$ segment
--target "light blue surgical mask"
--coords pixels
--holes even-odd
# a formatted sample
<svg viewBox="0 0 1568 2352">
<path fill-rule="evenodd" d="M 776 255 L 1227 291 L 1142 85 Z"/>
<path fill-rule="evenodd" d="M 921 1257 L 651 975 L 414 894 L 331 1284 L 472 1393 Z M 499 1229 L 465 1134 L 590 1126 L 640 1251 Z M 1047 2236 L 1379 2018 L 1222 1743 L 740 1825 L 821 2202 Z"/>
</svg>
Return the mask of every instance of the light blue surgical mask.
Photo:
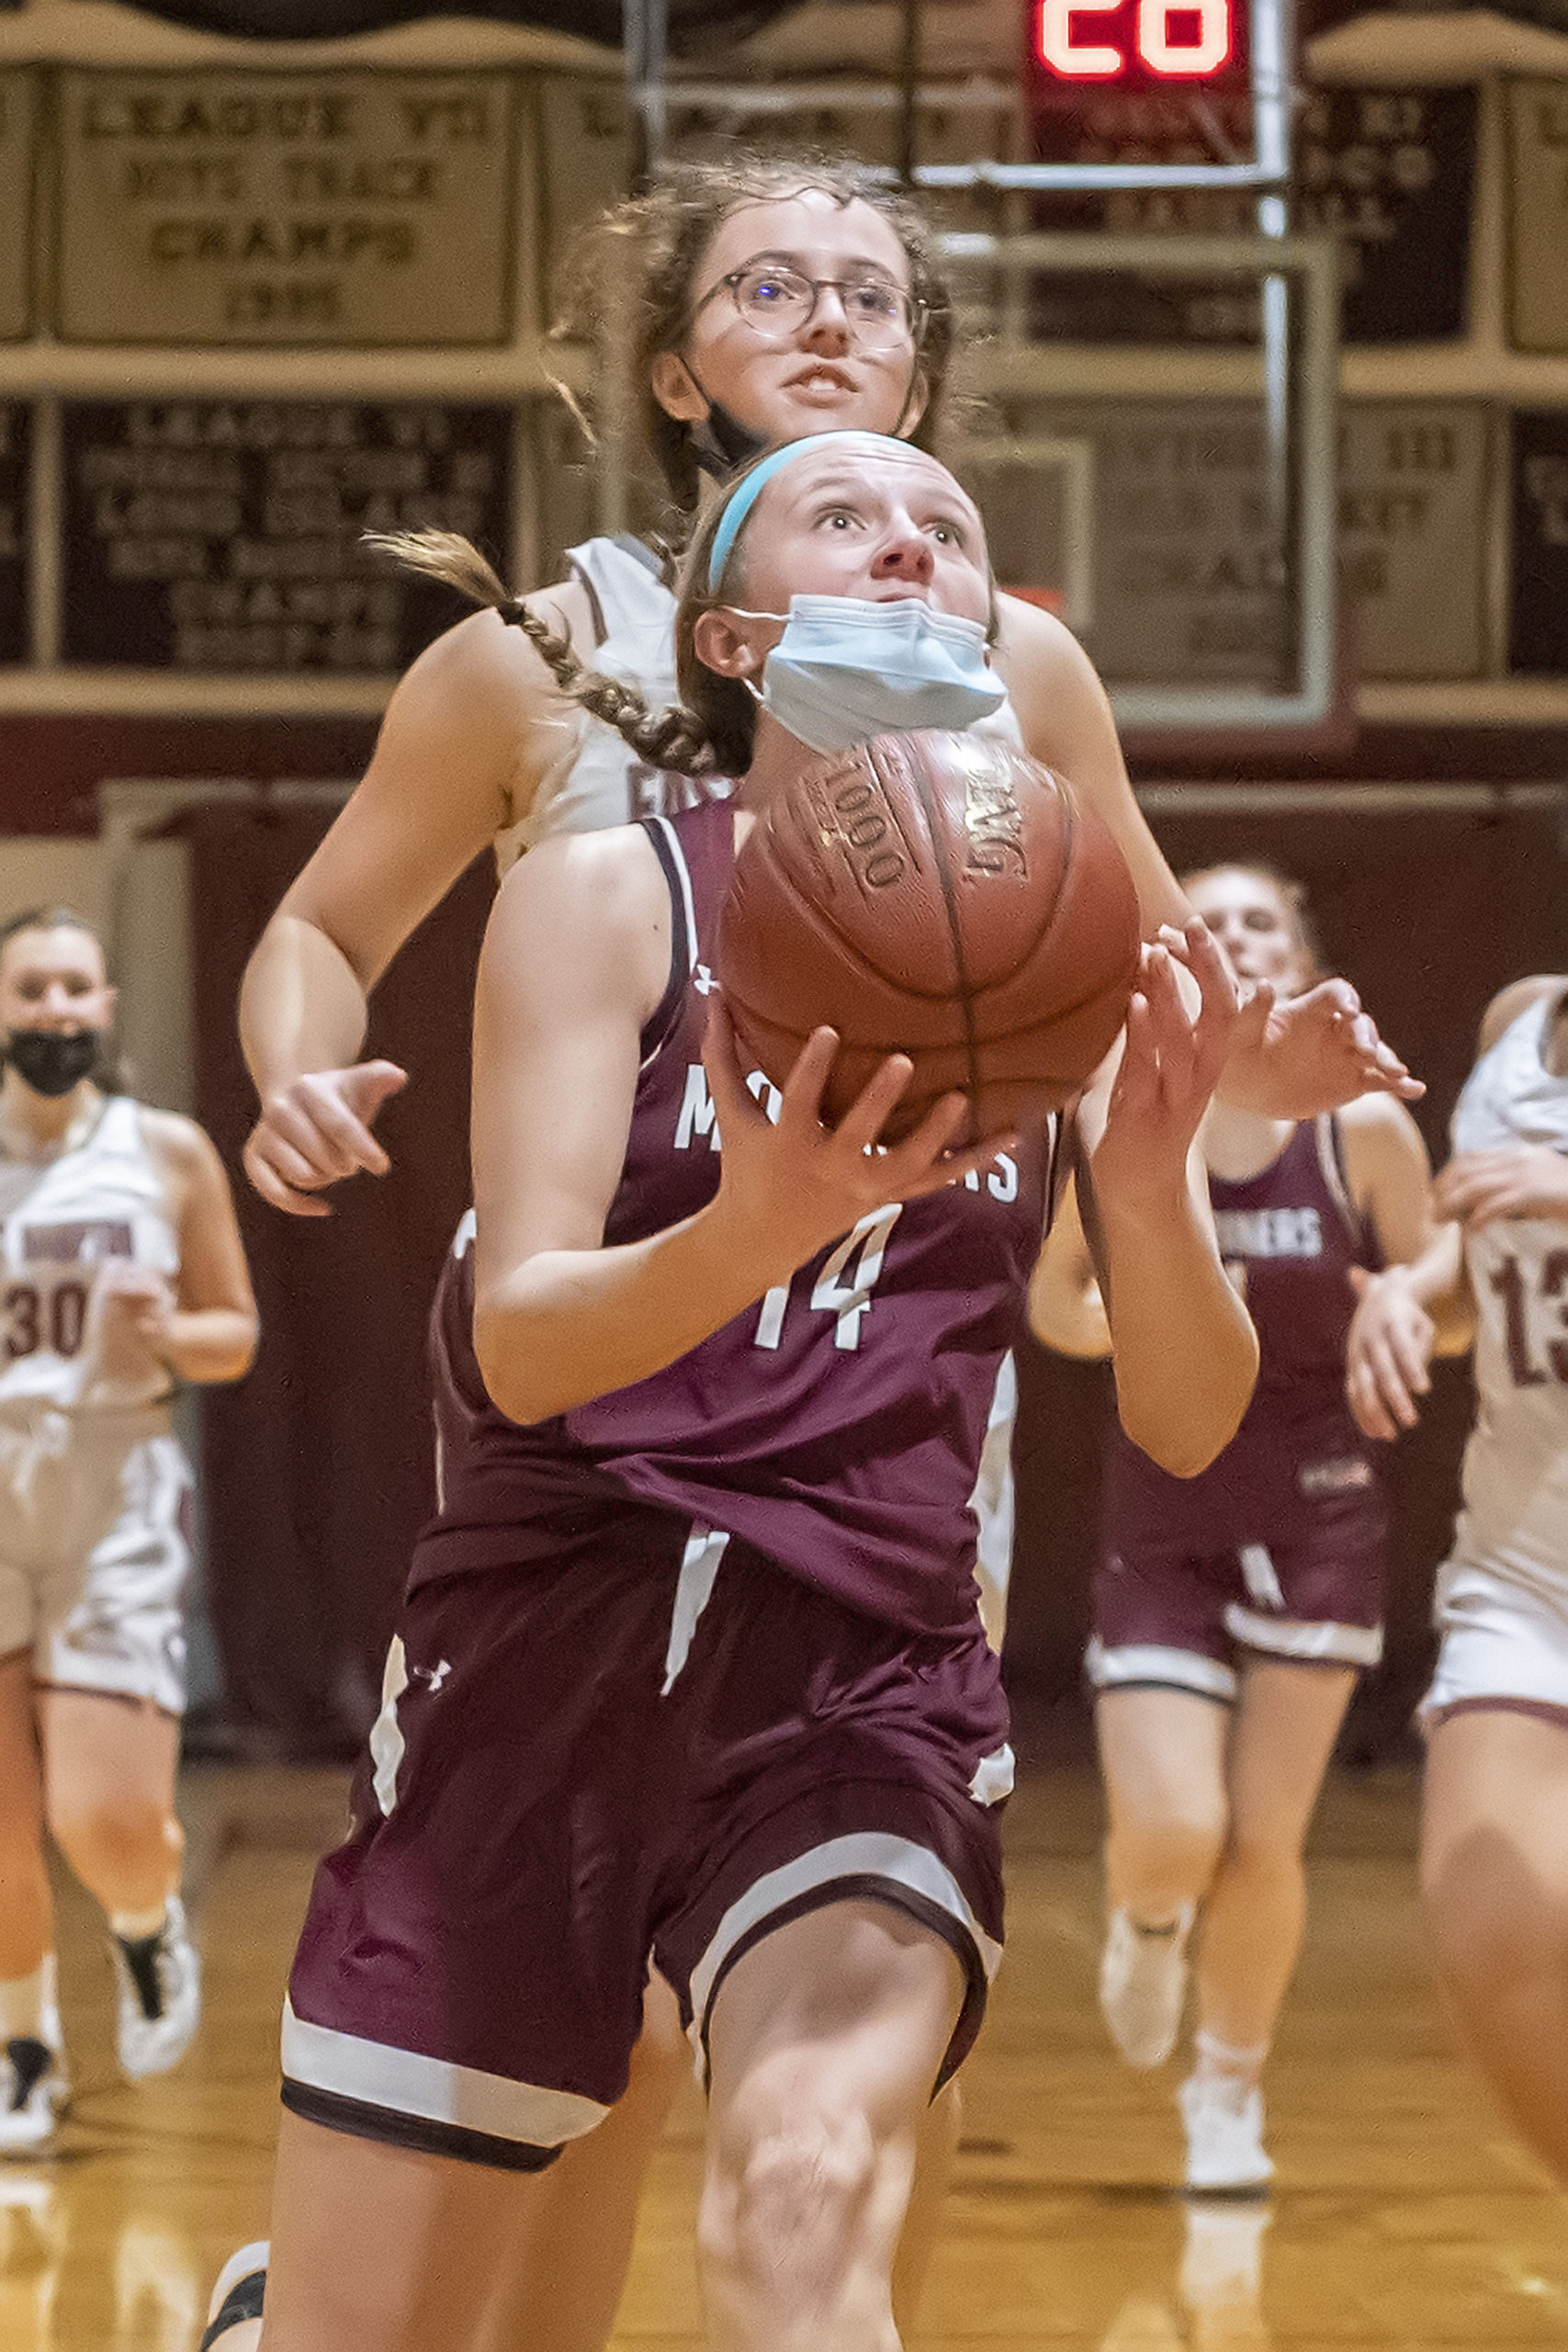
<svg viewBox="0 0 1568 2352">
<path fill-rule="evenodd" d="M 827 595 L 792 595 L 783 635 L 765 659 L 761 689 L 749 688 L 780 726 L 819 753 L 852 749 L 884 733 L 930 729 L 961 730 L 993 714 L 1005 699 L 1005 688 L 987 664 L 986 627 L 968 618 L 934 610 L 918 597 L 872 601 Z M 742 612 L 744 617 L 780 617 Z"/>
</svg>

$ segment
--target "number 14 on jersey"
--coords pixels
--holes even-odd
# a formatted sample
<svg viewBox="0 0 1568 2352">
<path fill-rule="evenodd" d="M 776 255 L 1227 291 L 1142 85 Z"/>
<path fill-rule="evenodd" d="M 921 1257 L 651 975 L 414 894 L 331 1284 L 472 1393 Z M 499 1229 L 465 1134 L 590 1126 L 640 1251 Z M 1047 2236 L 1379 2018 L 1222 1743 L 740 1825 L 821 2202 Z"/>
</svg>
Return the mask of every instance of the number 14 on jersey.
<svg viewBox="0 0 1568 2352">
<path fill-rule="evenodd" d="M 867 1213 L 829 1256 L 810 1293 L 809 1308 L 836 1316 L 835 1346 L 843 1351 L 859 1349 L 862 1322 L 870 1306 L 872 1293 L 881 1274 L 887 1243 L 901 1214 L 902 1204 L 889 1204 Z M 772 1287 L 764 1295 L 753 1344 L 761 1348 L 776 1351 L 782 1342 L 784 1318 L 790 1297 L 789 1285 Z"/>
</svg>

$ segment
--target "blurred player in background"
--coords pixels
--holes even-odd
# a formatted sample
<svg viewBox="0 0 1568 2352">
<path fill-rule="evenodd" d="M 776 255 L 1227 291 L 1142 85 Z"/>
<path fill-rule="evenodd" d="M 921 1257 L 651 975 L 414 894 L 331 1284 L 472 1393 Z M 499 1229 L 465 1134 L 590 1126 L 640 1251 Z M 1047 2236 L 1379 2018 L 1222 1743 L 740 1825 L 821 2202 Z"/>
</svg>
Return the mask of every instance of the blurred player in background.
<svg viewBox="0 0 1568 2352">
<path fill-rule="evenodd" d="M 1428 1739 L 1422 1854 L 1424 1896 L 1441 1979 L 1471 2047 L 1519 2130 L 1568 2184 L 1568 978 L 1535 976 L 1504 989 L 1483 1016 L 1477 1059 L 1452 1116 L 1453 1156 L 1438 1179 L 1434 1204 L 1445 1224 L 1423 1257 L 1369 1282 L 1350 1333 L 1349 1395 L 1363 1430 L 1384 1440 L 1415 1424 L 1434 1352 L 1457 1353 L 1473 1339 L 1479 1415 L 1464 1458 L 1462 1507 L 1438 1591 L 1440 1657 L 1422 1711 Z"/>
<path fill-rule="evenodd" d="M 1305 1924 L 1303 1844 L 1356 1675 L 1381 1657 L 1384 1514 L 1378 1477 L 1344 1400 L 1345 1349 L 1359 1271 L 1418 1256 L 1427 1231 L 1428 1159 L 1411 1115 L 1387 1094 L 1369 1094 L 1337 1113 L 1300 1123 L 1271 1121 L 1215 1099 L 1200 1136 L 1222 1251 L 1258 1329 L 1262 1363 L 1255 1399 L 1235 1442 L 1202 1476 L 1184 1483 L 1165 1476 L 1114 1426 L 1109 1435 L 1102 1543 L 1089 1661 L 1111 1815 L 1106 1860 L 1110 1923 L 1100 1977 L 1100 2003 L 1114 2041 L 1132 2065 L 1157 2066 L 1174 2049 L 1184 2008 L 1190 1938 L 1201 1908 L 1196 2068 L 1178 2095 L 1187 2139 L 1186 2186 L 1197 2189 L 1261 2188 L 1273 2170 L 1263 2145 L 1260 2077 Z M 1300 888 L 1266 867 L 1237 863 L 1185 876 L 1183 887 L 1243 980 L 1268 980 L 1288 1000 L 1319 974 Z M 1033 1286 L 1038 1335 L 1071 1353 L 1102 1353 L 1109 1340 L 1086 1250 L 1064 1219 Z"/>
<path fill-rule="evenodd" d="M 67 2086 L 56 1996 L 45 1829 L 107 1914 L 118 1992 L 118 2058 L 132 2079 L 167 2071 L 185 2052 L 199 2018 L 199 1973 L 178 1893 L 183 1838 L 173 1807 L 185 1675 L 181 1603 L 189 1567 L 190 1472 L 171 1430 L 170 1403 L 177 1383 L 233 1380 L 251 1363 L 257 1320 L 227 1182 L 212 1145 L 192 1122 L 115 1092 L 105 1047 L 116 1001 L 96 934 L 69 910 L 38 909 L 0 927 L 0 2153 L 34 2154 L 48 2146 Z"/>
</svg>

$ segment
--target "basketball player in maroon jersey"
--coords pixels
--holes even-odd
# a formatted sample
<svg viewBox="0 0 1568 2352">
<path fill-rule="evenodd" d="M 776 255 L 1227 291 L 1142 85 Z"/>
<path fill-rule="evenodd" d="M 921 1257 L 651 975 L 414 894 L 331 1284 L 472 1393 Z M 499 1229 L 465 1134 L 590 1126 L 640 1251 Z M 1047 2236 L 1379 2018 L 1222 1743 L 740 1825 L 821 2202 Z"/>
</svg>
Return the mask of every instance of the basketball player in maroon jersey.
<svg viewBox="0 0 1568 2352">
<path fill-rule="evenodd" d="M 682 605 L 683 680 L 704 732 L 750 752 L 736 802 L 710 798 L 672 820 L 553 844 L 521 865 L 498 901 L 481 971 L 476 1033 L 476 1239 L 453 1259 L 440 1310 L 443 1508 L 421 1546 L 349 1842 L 320 1871 L 285 2017 L 285 2106 L 265 2332 L 268 2352 L 468 2352 L 541 2174 L 560 2146 L 595 2127 L 625 2086 L 649 1951 L 681 1996 L 713 2107 L 700 2241 L 710 2342 L 726 2352 L 893 2352 L 889 2278 L 922 2105 L 971 2043 L 1000 1943 L 998 1808 L 1011 1774 L 998 1666 L 978 1622 L 968 1502 L 993 1386 L 1041 1235 L 1058 1127 L 945 1156 L 964 1108 L 950 1097 L 884 1155 L 870 1148 L 908 1075 L 895 1057 L 833 1132 L 816 1114 L 836 1040 L 817 1032 L 769 1117 L 748 1088 L 723 1015 L 715 941 L 738 830 L 811 755 L 770 713 L 724 687 L 761 680 L 793 594 L 902 600 L 984 621 L 991 601 L 979 517 L 942 468 L 903 445 L 852 435 L 807 447 L 766 481 L 716 587 Z M 1190 1145 L 1235 1022 L 1235 993 L 1214 944 L 1198 928 L 1171 943 L 1198 980 L 1190 1014 L 1167 948 L 1147 949 L 1119 1074 L 1101 1082 L 1077 1124 L 1098 1207 L 1122 1412 L 1142 1443 L 1176 1470 L 1196 1470 L 1235 1429 L 1257 1363 L 1251 1327 L 1220 1263 Z M 256 2340 L 237 2309 L 222 2352 Z"/>
<path fill-rule="evenodd" d="M 1199 2189 L 1261 2188 L 1273 2170 L 1262 2143 L 1261 2074 L 1305 1919 L 1303 1842 L 1355 1678 L 1381 1656 L 1383 1508 L 1372 1461 L 1344 1400 L 1345 1348 L 1359 1270 L 1417 1256 L 1425 1237 L 1429 1169 L 1419 1131 L 1399 1102 L 1371 1094 L 1337 1114 L 1297 1124 L 1269 1121 L 1216 1099 L 1201 1131 L 1220 1246 L 1258 1326 L 1262 1359 L 1258 1391 L 1236 1439 L 1199 1479 L 1172 1480 L 1112 1429 L 1089 1669 L 1110 1808 L 1107 1868 L 1110 1927 L 1101 1969 L 1100 2001 L 1113 2039 L 1132 2064 L 1156 2066 L 1174 2049 L 1185 2001 L 1188 1939 L 1201 1906 L 1196 2069 L 1178 2095 L 1187 2135 L 1186 2186 Z M 1184 888 L 1243 979 L 1267 979 L 1287 998 L 1317 976 L 1300 890 L 1266 868 L 1236 864 L 1185 876 Z M 1062 1224 L 1034 1289 L 1040 1335 L 1079 1353 L 1105 1344 L 1087 1262 Z"/>
<path fill-rule="evenodd" d="M 405 1075 L 389 1062 L 362 1060 L 368 995 L 400 946 L 466 865 L 492 843 L 502 872 L 524 849 L 558 833 L 622 823 L 645 807 L 675 806 L 679 780 L 647 739 L 630 745 L 571 698 L 570 673 L 590 662 L 665 701 L 673 677 L 669 563 L 657 548 L 598 537 L 571 551 L 570 577 L 523 599 L 539 653 L 488 611 L 460 624 L 423 654 L 394 693 L 368 773 L 269 924 L 245 978 L 242 1029 L 261 1105 L 245 1165 L 263 1196 L 294 1215 L 326 1215 L 325 1189 L 359 1170 L 385 1170 L 374 1117 Z M 649 193 L 606 217 L 617 272 L 587 292 L 594 330 L 633 334 L 642 471 L 659 480 L 683 532 L 749 453 L 802 434 L 847 424 L 928 440 L 940 430 L 953 320 L 926 223 L 864 168 L 741 158 L 675 168 Z M 1049 613 L 1002 595 L 997 655 L 1026 749 L 1075 783 L 1111 825 L 1134 876 L 1148 936 L 1188 910 L 1132 794 L 1104 691 L 1077 639 Z M 552 2352 L 598 2352 L 613 2315 L 641 2172 L 670 2097 L 671 2022 L 653 1986 L 654 2026 L 613 2126 L 570 2151 L 551 2179 L 559 2231 L 578 2230 L 582 2258 L 551 2261 L 542 2277 L 519 2272 L 519 2310 L 552 2303 Z M 1224 1083 L 1234 1096 L 1292 1115 L 1375 1087 L 1412 1087 L 1342 981 L 1269 1013 L 1262 999 L 1237 1029 Z M 924 2237 L 912 2228 L 906 2268 L 912 2293 Z M 1006 1464 L 1007 1430 L 999 1429 L 991 1452 Z"/>
</svg>

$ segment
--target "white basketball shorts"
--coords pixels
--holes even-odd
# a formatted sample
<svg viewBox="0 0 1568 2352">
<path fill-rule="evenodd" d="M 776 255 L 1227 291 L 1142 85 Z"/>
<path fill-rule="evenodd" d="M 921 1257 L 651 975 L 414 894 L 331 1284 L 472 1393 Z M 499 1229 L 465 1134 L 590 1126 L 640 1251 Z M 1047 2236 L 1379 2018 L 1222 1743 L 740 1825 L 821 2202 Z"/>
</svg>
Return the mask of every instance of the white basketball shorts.
<svg viewBox="0 0 1568 2352">
<path fill-rule="evenodd" d="M 1450 1709 L 1492 1702 L 1561 1711 L 1568 1719 L 1568 1589 L 1561 1596 L 1471 1560 L 1452 1560 L 1439 1572 L 1436 1617 L 1443 1638 L 1433 1680 L 1420 1709 L 1421 1720 L 1428 1729 Z"/>
<path fill-rule="evenodd" d="M 191 1565 L 191 1473 L 164 1409 L 133 1414 L 75 1416 L 47 1409 L 0 1416 L 0 1657 L 31 1651 L 36 1679 L 42 1684 L 141 1701 L 177 1715 L 186 1704 L 182 1603 Z"/>
</svg>

